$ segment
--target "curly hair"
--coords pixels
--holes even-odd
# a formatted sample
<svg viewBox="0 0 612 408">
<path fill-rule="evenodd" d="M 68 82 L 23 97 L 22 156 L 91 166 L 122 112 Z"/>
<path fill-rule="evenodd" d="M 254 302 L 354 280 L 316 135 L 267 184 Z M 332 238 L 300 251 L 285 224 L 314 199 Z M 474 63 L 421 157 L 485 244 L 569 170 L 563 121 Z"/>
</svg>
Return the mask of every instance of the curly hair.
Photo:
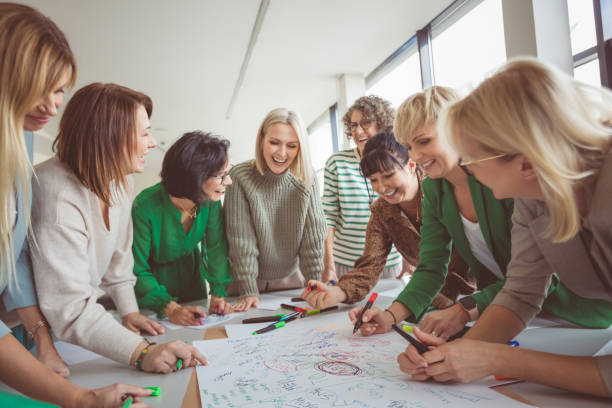
<svg viewBox="0 0 612 408">
<path fill-rule="evenodd" d="M 395 115 L 395 111 L 390 102 L 375 95 L 370 95 L 361 97 L 355 101 L 342 118 L 345 130 L 346 137 L 350 140 L 352 136 L 350 124 L 351 122 L 351 116 L 354 110 L 359 110 L 362 114 L 364 118 L 369 119 L 376 122 L 379 132 L 392 132 L 393 128 L 393 123 Z"/>
</svg>

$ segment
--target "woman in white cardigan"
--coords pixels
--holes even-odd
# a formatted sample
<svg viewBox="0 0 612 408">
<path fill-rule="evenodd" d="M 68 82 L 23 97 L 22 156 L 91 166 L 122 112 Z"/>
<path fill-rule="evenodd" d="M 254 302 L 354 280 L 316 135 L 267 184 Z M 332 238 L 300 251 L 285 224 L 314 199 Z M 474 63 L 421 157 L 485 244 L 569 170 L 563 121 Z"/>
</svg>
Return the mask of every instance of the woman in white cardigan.
<svg viewBox="0 0 612 408">
<path fill-rule="evenodd" d="M 145 371 L 168 373 L 174 371 L 179 358 L 187 367 L 207 361 L 195 348 L 179 341 L 156 345 L 140 336 L 141 330 L 151 335 L 163 333 L 163 327 L 139 313 L 134 291 L 135 278 L 133 274 L 131 206 L 132 185 L 128 174 L 143 172 L 147 150 L 156 146 L 150 131 L 149 118 L 153 109 L 149 96 L 118 85 L 95 83 L 81 89 L 72 97 L 65 110 L 54 145 L 57 155 L 36 167 L 37 181 L 33 183 L 32 223 L 37 243 L 32 255 L 35 279 L 42 309 L 56 335 L 61 339 L 84 347 L 119 362 L 135 366 Z M 97 302 L 96 290 L 99 285 L 111 296 L 123 321 L 123 326 Z"/>
</svg>

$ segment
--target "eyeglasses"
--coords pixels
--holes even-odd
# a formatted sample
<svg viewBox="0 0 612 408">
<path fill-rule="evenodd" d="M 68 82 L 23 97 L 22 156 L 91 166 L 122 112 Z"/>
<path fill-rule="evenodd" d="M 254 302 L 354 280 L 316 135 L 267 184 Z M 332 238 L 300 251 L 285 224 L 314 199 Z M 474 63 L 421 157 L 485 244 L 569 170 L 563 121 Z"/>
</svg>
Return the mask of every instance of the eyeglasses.
<svg viewBox="0 0 612 408">
<path fill-rule="evenodd" d="M 352 132 L 356 131 L 358 126 L 360 126 L 364 131 L 368 129 L 372 126 L 373 122 L 372 120 L 366 119 L 362 119 L 361 121 L 357 122 L 351 122 L 350 125 L 350 129 Z"/>
<path fill-rule="evenodd" d="M 464 161 L 460 157 L 458 165 L 468 174 L 471 175 L 474 173 L 470 171 L 467 167 L 467 166 L 480 163 L 486 161 L 495 159 L 507 156 L 507 154 L 499 154 L 481 159 L 478 159 L 470 161 Z"/>
<path fill-rule="evenodd" d="M 226 180 L 230 177 L 229 170 L 228 171 L 222 174 L 223 175 L 216 175 L 211 177 L 214 178 L 218 180 L 218 183 L 222 185 Z M 230 168 L 231 170 L 231 167 Z"/>
</svg>

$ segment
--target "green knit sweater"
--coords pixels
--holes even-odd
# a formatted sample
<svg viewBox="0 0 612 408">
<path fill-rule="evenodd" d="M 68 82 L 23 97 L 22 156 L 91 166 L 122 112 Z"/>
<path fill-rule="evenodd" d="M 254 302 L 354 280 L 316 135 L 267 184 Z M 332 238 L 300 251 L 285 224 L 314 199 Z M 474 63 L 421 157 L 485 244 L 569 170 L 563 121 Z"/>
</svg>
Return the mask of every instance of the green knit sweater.
<svg viewBox="0 0 612 408">
<path fill-rule="evenodd" d="M 317 183 L 314 177 L 312 185 L 307 187 L 288 170 L 279 176 L 267 170 L 262 176 L 250 161 L 234 166 L 230 173 L 233 184 L 226 189 L 224 205 L 226 231 L 228 239 L 229 257 L 233 273 L 233 278 L 238 283 L 241 297 L 259 295 L 256 279 L 267 280 L 282 279 L 295 272 L 299 268 L 306 279 L 319 279 L 323 268 L 323 246 L 326 233 L 326 225 Z"/>
</svg>

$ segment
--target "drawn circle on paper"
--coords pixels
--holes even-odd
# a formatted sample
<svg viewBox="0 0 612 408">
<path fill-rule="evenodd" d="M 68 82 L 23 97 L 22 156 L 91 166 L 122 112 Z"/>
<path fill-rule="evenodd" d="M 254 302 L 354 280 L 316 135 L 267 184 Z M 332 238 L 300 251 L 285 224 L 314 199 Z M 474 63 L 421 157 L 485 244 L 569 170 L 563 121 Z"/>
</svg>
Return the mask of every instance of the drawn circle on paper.
<svg viewBox="0 0 612 408">
<path fill-rule="evenodd" d="M 337 376 L 356 376 L 361 374 L 362 370 L 357 366 L 353 364 L 347 362 L 341 361 L 325 361 L 315 364 L 315 369 L 325 373 Z"/>
<path fill-rule="evenodd" d="M 323 357 L 327 360 L 332 361 L 346 361 L 355 359 L 355 356 L 351 353 L 346 352 L 338 350 L 328 350 L 326 351 L 321 353 L 322 357 Z"/>
<path fill-rule="evenodd" d="M 266 368 L 279 372 L 286 374 L 292 372 L 296 372 L 298 369 L 297 365 L 291 361 L 287 356 L 282 356 L 270 361 L 264 361 L 263 364 Z"/>
</svg>

